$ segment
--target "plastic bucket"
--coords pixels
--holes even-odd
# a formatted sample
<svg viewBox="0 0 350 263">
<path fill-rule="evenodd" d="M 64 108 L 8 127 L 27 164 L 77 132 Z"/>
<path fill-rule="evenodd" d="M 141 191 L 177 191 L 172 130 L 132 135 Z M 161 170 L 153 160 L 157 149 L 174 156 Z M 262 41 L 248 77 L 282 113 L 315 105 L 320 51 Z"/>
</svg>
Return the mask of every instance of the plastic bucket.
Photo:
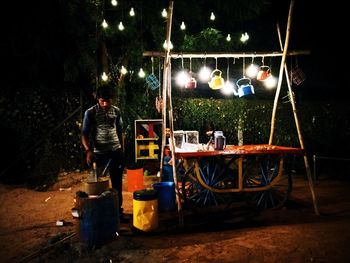
<svg viewBox="0 0 350 263">
<path fill-rule="evenodd" d="M 80 215 L 78 227 L 79 236 L 82 241 L 88 245 L 88 247 L 98 246 L 112 240 L 116 237 L 116 234 L 119 230 L 119 210 L 117 193 L 111 192 L 111 194 L 106 195 L 102 196 L 81 198 L 77 197 L 76 196 L 77 208 L 79 211 Z"/>
<path fill-rule="evenodd" d="M 143 175 L 144 175 L 143 168 L 137 168 L 135 169 L 127 169 L 127 179 L 128 191 L 131 192 L 132 192 L 143 189 L 145 188 L 144 184 L 144 180 Z"/>
<path fill-rule="evenodd" d="M 158 203 L 159 211 L 162 212 L 172 211 L 176 210 L 176 203 L 175 186 L 174 182 L 163 182 L 155 183 L 152 185 L 155 190 L 157 190 L 158 194 Z"/>
<path fill-rule="evenodd" d="M 142 190 L 138 190 L 133 193 L 133 226 L 138 229 L 147 232 L 156 229 L 158 226 L 158 195 L 156 190 L 150 189 L 144 189 Z"/>
</svg>

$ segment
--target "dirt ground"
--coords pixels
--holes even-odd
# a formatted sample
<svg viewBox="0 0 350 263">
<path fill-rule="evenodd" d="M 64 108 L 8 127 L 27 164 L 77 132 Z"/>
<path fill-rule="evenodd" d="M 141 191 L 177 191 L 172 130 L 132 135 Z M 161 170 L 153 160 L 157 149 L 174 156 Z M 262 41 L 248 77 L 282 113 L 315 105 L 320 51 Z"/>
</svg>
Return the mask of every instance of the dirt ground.
<svg viewBox="0 0 350 263">
<path fill-rule="evenodd" d="M 350 179 L 321 176 L 315 185 L 315 191 L 321 216 L 315 215 L 308 183 L 304 175 L 295 175 L 291 201 L 282 209 L 255 214 L 243 207 L 238 207 L 224 215 L 214 214 L 203 215 L 191 214 L 185 215 L 183 228 L 179 226 L 177 214 L 159 214 L 159 230 L 147 234 L 137 233 L 129 229 L 132 223 L 120 224 L 120 236 L 101 247 L 89 250 L 80 242 L 77 227 L 79 220 L 72 217 L 71 210 L 74 205 L 73 200 L 76 192 L 82 189 L 82 181 L 87 174 L 79 173 L 62 175 L 56 185 L 44 191 L 34 191 L 21 186 L 0 185 L 0 262 L 168 262 L 350 262 L 349 242 L 350 238 Z M 123 191 L 124 209 L 127 214 L 132 215 L 132 192 Z M 157 177 L 144 178 L 147 184 L 157 181 Z M 64 226 L 56 226 L 56 220 L 64 220 Z"/>
</svg>

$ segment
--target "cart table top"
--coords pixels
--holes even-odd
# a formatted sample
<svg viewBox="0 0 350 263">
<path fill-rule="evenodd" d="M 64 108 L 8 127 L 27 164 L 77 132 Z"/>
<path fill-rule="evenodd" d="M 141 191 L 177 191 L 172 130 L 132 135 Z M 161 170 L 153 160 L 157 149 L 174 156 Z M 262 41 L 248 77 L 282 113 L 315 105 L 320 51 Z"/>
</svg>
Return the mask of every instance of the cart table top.
<svg viewBox="0 0 350 263">
<path fill-rule="evenodd" d="M 175 154 L 177 158 L 204 157 L 224 155 L 247 155 L 280 154 L 304 154 L 305 150 L 301 148 L 296 148 L 290 147 L 280 146 L 265 144 L 259 144 L 255 145 L 245 145 L 239 146 L 231 145 L 227 145 L 224 150 L 206 150 L 190 151 L 182 150 L 177 148 L 177 150 Z"/>
</svg>

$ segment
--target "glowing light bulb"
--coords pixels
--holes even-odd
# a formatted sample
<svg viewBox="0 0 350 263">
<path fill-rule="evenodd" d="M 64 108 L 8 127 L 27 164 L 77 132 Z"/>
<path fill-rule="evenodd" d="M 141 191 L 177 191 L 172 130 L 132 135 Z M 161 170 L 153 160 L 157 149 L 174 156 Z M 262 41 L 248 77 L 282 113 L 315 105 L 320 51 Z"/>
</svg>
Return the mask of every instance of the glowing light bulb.
<svg viewBox="0 0 350 263">
<path fill-rule="evenodd" d="M 103 72 L 101 77 L 103 81 L 107 81 L 108 79 L 108 77 L 106 73 L 104 72 Z"/>
<path fill-rule="evenodd" d="M 144 78 L 145 77 L 145 73 L 141 67 L 138 73 L 138 75 L 140 78 Z"/>
<path fill-rule="evenodd" d="M 275 87 L 276 87 L 277 81 L 277 80 L 274 76 L 270 75 L 267 79 L 262 82 L 264 82 L 264 86 L 269 89 L 271 89 Z"/>
<path fill-rule="evenodd" d="M 108 24 L 104 18 L 102 23 L 103 24 L 101 24 L 103 28 L 107 28 L 108 26 Z"/>
<path fill-rule="evenodd" d="M 211 72 L 211 70 L 207 67 L 205 66 L 201 68 L 199 74 L 199 79 L 203 82 L 208 82 L 210 78 Z"/>
<path fill-rule="evenodd" d="M 241 35 L 240 41 L 244 43 L 245 42 L 249 39 L 249 36 L 246 31 L 245 33 Z"/>
<path fill-rule="evenodd" d="M 167 49 L 167 41 L 165 40 L 163 44 L 163 48 L 166 49 Z M 173 49 L 173 45 L 170 40 L 169 45 L 169 49 Z"/>
<path fill-rule="evenodd" d="M 180 27 L 181 30 L 185 30 L 186 28 L 186 26 L 183 20 Z"/>
<path fill-rule="evenodd" d="M 122 66 L 120 71 L 122 75 L 128 74 L 127 73 L 127 69 L 123 66 Z"/>
<path fill-rule="evenodd" d="M 177 85 L 181 87 L 185 87 L 185 86 L 190 80 L 190 75 L 186 72 L 183 70 L 182 71 L 178 73 L 176 77 L 176 81 Z"/>
<path fill-rule="evenodd" d="M 229 33 L 226 38 L 226 41 L 230 42 L 231 41 L 231 37 Z"/>
<path fill-rule="evenodd" d="M 111 4 L 114 6 L 117 6 L 118 2 L 115 0 L 111 0 Z"/>
<path fill-rule="evenodd" d="M 167 16 L 167 12 L 165 8 L 163 9 L 161 15 L 162 13 L 162 17 L 166 18 Z"/>
<path fill-rule="evenodd" d="M 249 78 L 253 78 L 257 76 L 258 72 L 258 68 L 259 70 L 258 66 L 252 63 L 252 64 L 249 65 L 246 70 L 246 73 Z"/>
<path fill-rule="evenodd" d="M 118 26 L 118 29 L 121 31 L 123 31 L 125 28 L 122 22 L 120 22 Z"/>
<path fill-rule="evenodd" d="M 215 20 L 215 16 L 213 12 L 211 12 L 210 20 L 214 21 Z"/>
<path fill-rule="evenodd" d="M 221 90 L 221 92 L 225 95 L 229 95 L 233 94 L 235 90 L 234 88 L 234 84 L 228 80 L 225 83 L 224 87 Z"/>
<path fill-rule="evenodd" d="M 135 16 L 134 8 L 132 6 L 129 13 L 129 15 L 133 17 L 134 16 Z"/>
</svg>

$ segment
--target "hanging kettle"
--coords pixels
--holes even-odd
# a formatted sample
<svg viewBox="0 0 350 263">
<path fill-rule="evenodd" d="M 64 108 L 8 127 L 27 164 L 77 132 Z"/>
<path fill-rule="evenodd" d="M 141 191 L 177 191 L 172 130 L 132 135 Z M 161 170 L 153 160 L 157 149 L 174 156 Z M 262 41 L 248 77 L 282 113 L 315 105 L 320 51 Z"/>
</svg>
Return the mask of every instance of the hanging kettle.
<svg viewBox="0 0 350 263">
<path fill-rule="evenodd" d="M 252 84 L 251 85 L 251 80 L 248 78 L 242 77 L 244 78 L 239 79 L 236 83 L 236 84 L 238 87 L 238 96 L 240 97 L 249 96 L 247 95 L 255 94 L 254 92 L 254 88 Z"/>
<path fill-rule="evenodd" d="M 189 89 L 193 89 L 197 87 L 197 82 L 195 78 L 193 77 L 192 76 L 192 72 L 190 72 L 190 77 L 189 81 L 185 84 L 185 88 Z"/>
<path fill-rule="evenodd" d="M 257 80 L 258 80 L 262 81 L 267 79 L 271 74 L 271 70 L 270 70 L 269 66 L 260 66 L 259 69 L 257 76 Z"/>
<path fill-rule="evenodd" d="M 225 83 L 224 79 L 221 76 L 222 72 L 220 70 L 216 69 L 211 73 L 211 80 L 212 81 L 208 82 L 210 88 L 214 90 L 221 89 L 223 86 L 224 88 Z"/>
</svg>

